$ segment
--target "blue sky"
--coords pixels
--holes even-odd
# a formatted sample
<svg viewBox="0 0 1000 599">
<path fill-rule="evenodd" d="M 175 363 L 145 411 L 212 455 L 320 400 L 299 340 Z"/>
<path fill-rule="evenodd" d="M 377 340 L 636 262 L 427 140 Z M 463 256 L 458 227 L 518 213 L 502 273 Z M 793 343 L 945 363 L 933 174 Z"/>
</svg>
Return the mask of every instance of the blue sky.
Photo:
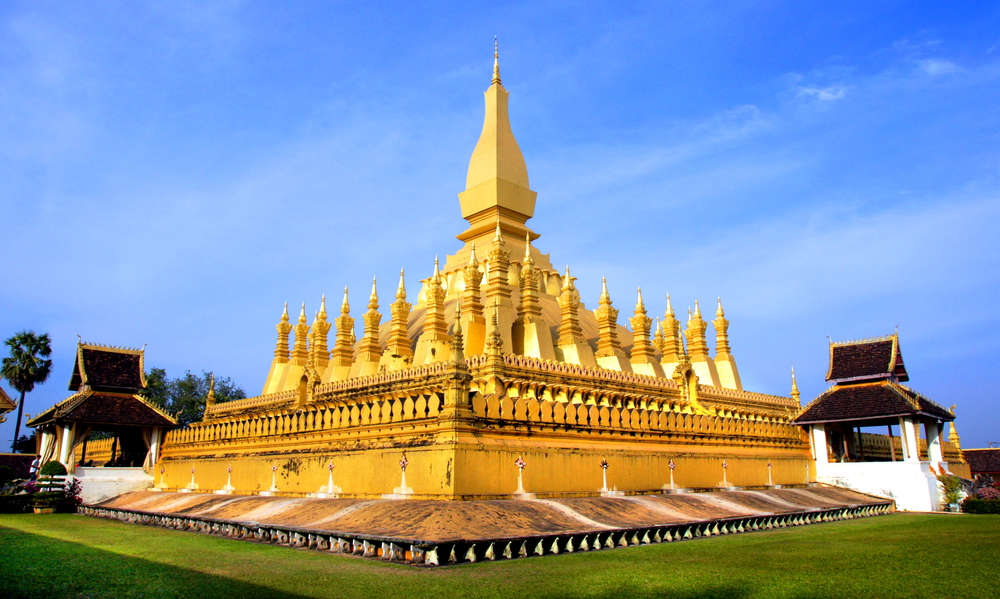
<svg viewBox="0 0 1000 599">
<path fill-rule="evenodd" d="M 284 301 L 316 308 L 320 296 L 352 286 L 356 318 L 372 275 L 389 282 L 405 266 L 414 284 L 430 272 L 434 255 L 455 252 L 464 225 L 456 202 L 482 122 L 482 93 L 489 84 L 494 34 L 500 36 L 502 72 L 513 123 L 538 200 L 533 226 L 556 265 L 570 264 L 585 302 L 595 305 L 603 275 L 619 307 L 630 307 L 635 286 L 642 285 L 649 309 L 661 313 L 667 291 L 679 308 L 724 297 L 733 349 L 748 389 L 787 394 L 792 363 L 806 400 L 824 390 L 828 342 L 899 332 L 912 386 L 945 406 L 956 405 L 965 448 L 1000 440 L 997 297 L 1000 281 L 1000 5 L 994 2 L 745 2 L 525 3 L 172 2 L 6 2 L 0 9 L 0 203 L 5 273 L 0 280 L 0 337 L 27 328 L 53 335 L 54 375 L 28 397 L 26 412 L 35 413 L 66 396 L 77 333 L 92 342 L 147 347 L 147 363 L 174 374 L 212 370 L 258 393 L 271 361 L 275 325 Z M 12 416 L 0 428 L 0 445 L 13 436 Z"/>
</svg>

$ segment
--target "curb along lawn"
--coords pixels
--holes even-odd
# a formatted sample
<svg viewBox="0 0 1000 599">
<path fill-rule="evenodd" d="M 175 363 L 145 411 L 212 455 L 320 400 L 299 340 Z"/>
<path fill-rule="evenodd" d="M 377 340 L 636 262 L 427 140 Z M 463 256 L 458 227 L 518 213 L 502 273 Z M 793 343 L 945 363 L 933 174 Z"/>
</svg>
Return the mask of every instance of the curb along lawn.
<svg viewBox="0 0 1000 599">
<path fill-rule="evenodd" d="M 902 514 L 714 538 L 611 550 L 426 569 L 78 516 L 76 515 L 0 515 L 0 597 L 167 597 L 207 599 L 218 597 L 330 598 L 376 597 L 380 599 L 432 597 L 570 597 L 643 599 L 649 597 L 793 597 L 797 598 L 886 597 L 995 597 L 1000 566 L 1000 516 Z"/>
</svg>

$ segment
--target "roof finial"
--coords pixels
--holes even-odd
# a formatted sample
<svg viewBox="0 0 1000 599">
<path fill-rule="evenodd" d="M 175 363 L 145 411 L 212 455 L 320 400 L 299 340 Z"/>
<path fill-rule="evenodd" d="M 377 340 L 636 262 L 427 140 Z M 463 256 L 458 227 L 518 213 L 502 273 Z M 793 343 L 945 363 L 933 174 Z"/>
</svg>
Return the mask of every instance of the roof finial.
<svg viewBox="0 0 1000 599">
<path fill-rule="evenodd" d="M 348 286 L 345 285 L 344 294 L 341 309 L 341 313 L 345 315 L 349 313 L 350 309 L 348 299 Z"/>
<path fill-rule="evenodd" d="M 525 257 L 525 261 L 531 260 L 531 241 L 530 232 L 526 232 L 526 240 Z"/>
<path fill-rule="evenodd" d="M 399 285 L 398 285 L 396 297 L 400 299 L 405 299 L 406 295 L 405 289 L 404 274 L 404 269 L 401 269 L 400 274 Z"/>
<path fill-rule="evenodd" d="M 716 315 L 718 317 L 724 317 L 724 312 L 721 300 L 721 294 L 718 298 L 717 310 Z"/>
<path fill-rule="evenodd" d="M 672 306 L 670 294 L 668 292 L 666 297 L 667 303 L 667 307 L 666 311 L 665 316 L 672 317 L 675 315 L 674 310 Z"/>
<path fill-rule="evenodd" d="M 605 301 L 610 302 L 610 298 L 608 290 L 606 283 L 606 277 L 602 277 L 602 291 L 600 299 L 603 303 Z"/>
<path fill-rule="evenodd" d="M 797 401 L 800 401 L 800 393 L 797 384 L 794 368 L 792 365 L 791 370 L 791 397 Z"/>
<path fill-rule="evenodd" d="M 495 43 L 494 60 L 492 84 L 501 84 L 498 55 L 498 39 L 495 35 Z"/>
</svg>

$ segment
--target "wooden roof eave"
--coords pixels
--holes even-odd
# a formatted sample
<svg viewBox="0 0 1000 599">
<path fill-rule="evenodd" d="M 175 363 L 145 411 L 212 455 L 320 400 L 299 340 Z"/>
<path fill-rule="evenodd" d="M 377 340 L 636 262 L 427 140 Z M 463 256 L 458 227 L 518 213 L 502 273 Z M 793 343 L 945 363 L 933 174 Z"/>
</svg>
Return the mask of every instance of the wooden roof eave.
<svg viewBox="0 0 1000 599">
<path fill-rule="evenodd" d="M 804 420 L 793 420 L 792 424 L 800 426 L 820 424 L 852 422 L 883 421 L 897 420 L 903 417 L 912 417 L 921 416 L 938 421 L 946 421 L 936 415 L 921 411 L 915 412 L 905 412 L 890 414 L 859 418 L 826 419 Z M 867 426 L 876 426 L 879 424 L 871 424 Z"/>
</svg>

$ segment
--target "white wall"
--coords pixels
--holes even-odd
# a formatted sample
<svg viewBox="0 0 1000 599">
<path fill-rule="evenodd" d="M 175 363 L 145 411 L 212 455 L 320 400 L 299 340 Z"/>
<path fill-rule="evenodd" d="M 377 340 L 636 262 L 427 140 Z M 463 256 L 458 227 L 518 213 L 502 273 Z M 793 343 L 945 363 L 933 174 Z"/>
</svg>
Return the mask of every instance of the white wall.
<svg viewBox="0 0 1000 599">
<path fill-rule="evenodd" d="M 931 462 L 881 462 L 817 463 L 817 481 L 838 486 L 850 488 L 868 494 L 895 499 L 897 509 L 907 511 L 935 511 L 940 509 L 941 496 L 936 476 L 931 470 Z"/>
<path fill-rule="evenodd" d="M 94 504 L 127 492 L 148 490 L 153 484 L 155 480 L 140 467 L 113 467 L 109 468 L 99 467 L 77 467 L 72 475 L 78 479 L 81 485 L 81 496 L 84 504 Z"/>
</svg>

